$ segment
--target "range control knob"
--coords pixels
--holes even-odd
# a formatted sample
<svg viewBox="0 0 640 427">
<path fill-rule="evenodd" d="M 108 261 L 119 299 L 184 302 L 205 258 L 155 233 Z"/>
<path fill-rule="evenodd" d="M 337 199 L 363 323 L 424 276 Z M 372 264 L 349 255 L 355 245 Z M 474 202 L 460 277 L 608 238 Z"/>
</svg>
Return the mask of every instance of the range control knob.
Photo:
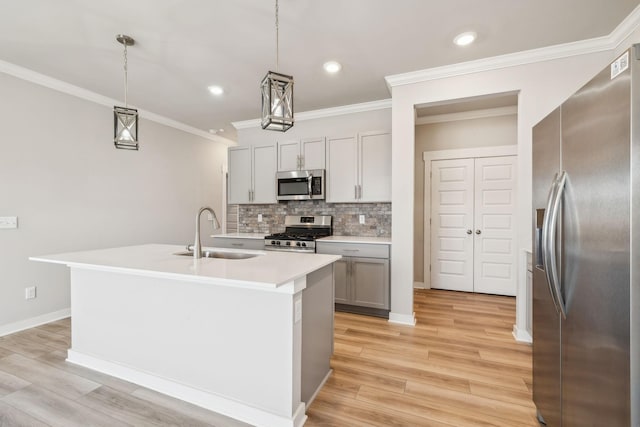
<svg viewBox="0 0 640 427">
<path fill-rule="evenodd" d="M 305 242 L 303 242 L 302 241 L 301 246 L 306 247 L 307 246 Z"/>
<path fill-rule="evenodd" d="M 279 245 L 282 243 L 280 241 L 276 241 L 276 245 L 280 246 Z"/>
<path fill-rule="evenodd" d="M 288 246 L 290 246 L 291 242 L 289 241 L 287 241 L 286 244 Z"/>
<path fill-rule="evenodd" d="M 296 242 L 296 246 L 301 246 L 301 243 L 300 242 Z"/>
<path fill-rule="evenodd" d="M 270 243 L 271 245 L 275 245 L 276 243 L 273 239 Z"/>
</svg>

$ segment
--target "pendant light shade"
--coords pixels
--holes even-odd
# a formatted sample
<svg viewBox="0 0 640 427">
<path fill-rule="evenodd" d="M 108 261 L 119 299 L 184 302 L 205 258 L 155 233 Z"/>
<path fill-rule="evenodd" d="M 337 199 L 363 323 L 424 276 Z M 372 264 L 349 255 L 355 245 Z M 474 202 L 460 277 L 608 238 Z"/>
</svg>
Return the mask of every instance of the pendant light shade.
<svg viewBox="0 0 640 427">
<path fill-rule="evenodd" d="M 138 109 L 128 108 L 127 97 L 128 87 L 127 74 L 128 70 L 127 53 L 127 47 L 135 44 L 135 40 L 129 36 L 121 34 L 116 36 L 116 40 L 124 46 L 124 67 L 125 107 L 114 106 L 113 112 L 114 116 L 114 143 L 116 148 L 121 149 L 138 150 Z"/>
<path fill-rule="evenodd" d="M 261 85 L 262 93 L 262 118 L 261 125 L 263 129 L 272 130 L 276 130 L 284 132 L 291 128 L 294 124 L 293 107 L 293 77 L 271 71 L 269 71 L 262 81 Z"/>
<path fill-rule="evenodd" d="M 280 131 L 285 132 L 293 126 L 294 122 L 293 93 L 293 76 L 282 74 L 277 71 L 279 67 L 279 35 L 278 0 L 275 0 L 276 45 L 276 72 L 269 71 L 261 82 L 262 104 L 261 125 L 262 129 Z"/>
</svg>

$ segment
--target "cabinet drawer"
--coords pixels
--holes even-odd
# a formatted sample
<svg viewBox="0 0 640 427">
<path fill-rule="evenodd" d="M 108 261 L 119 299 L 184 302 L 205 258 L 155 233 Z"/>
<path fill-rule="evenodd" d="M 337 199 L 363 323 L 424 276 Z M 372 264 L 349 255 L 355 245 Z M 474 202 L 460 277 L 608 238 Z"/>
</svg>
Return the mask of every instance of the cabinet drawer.
<svg viewBox="0 0 640 427">
<path fill-rule="evenodd" d="M 316 241 L 316 252 L 324 254 L 334 254 L 354 257 L 377 258 L 389 259 L 389 245 L 383 244 L 344 243 L 337 243 Z"/>
<path fill-rule="evenodd" d="M 241 238 L 225 237 L 214 237 L 214 247 L 229 248 L 243 249 L 260 250 L 264 249 L 264 239 Z"/>
</svg>

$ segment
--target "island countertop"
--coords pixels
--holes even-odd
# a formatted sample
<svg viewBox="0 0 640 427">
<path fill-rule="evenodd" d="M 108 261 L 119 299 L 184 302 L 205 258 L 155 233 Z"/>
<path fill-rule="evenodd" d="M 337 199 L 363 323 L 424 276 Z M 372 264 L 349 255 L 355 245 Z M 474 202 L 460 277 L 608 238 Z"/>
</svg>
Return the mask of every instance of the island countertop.
<svg viewBox="0 0 640 427">
<path fill-rule="evenodd" d="M 241 250 L 214 248 L 202 248 L 211 251 L 252 253 L 258 255 L 252 258 L 240 259 L 202 258 L 195 261 L 194 257 L 174 255 L 185 250 L 184 245 L 148 244 L 143 245 L 85 251 L 30 257 L 29 260 L 66 265 L 75 268 L 115 272 L 195 282 L 276 290 L 283 285 L 289 283 L 336 261 L 342 257 L 335 255 L 311 254 L 271 251 Z"/>
</svg>

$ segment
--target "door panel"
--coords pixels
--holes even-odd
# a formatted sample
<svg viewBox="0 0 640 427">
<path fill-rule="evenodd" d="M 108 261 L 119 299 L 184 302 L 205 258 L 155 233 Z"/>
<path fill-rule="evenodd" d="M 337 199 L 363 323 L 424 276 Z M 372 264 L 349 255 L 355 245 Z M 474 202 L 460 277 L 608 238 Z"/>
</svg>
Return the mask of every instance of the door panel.
<svg viewBox="0 0 640 427">
<path fill-rule="evenodd" d="M 357 163 L 357 139 L 355 135 L 354 136 L 338 137 L 333 137 L 327 138 L 327 182 L 326 186 L 327 194 L 327 203 L 354 202 L 356 198 L 356 187 L 357 171 L 355 166 Z"/>
<path fill-rule="evenodd" d="M 302 169 L 312 170 L 315 169 L 325 169 L 325 138 L 315 138 L 313 139 L 303 139 L 301 143 Z"/>
<path fill-rule="evenodd" d="M 254 192 L 253 203 L 276 203 L 276 181 L 277 151 L 275 144 L 261 146 L 253 146 L 253 184 Z"/>
<path fill-rule="evenodd" d="M 361 161 L 359 167 L 360 171 L 361 197 L 359 201 L 366 202 L 378 202 L 391 201 L 391 136 L 389 132 L 379 133 L 372 133 L 361 133 L 360 138 Z"/>
<path fill-rule="evenodd" d="M 251 188 L 252 169 L 251 164 L 251 152 L 250 147 L 234 147 L 229 149 L 228 154 L 228 204 L 236 204 L 249 203 L 250 199 L 249 195 Z"/>
<path fill-rule="evenodd" d="M 286 171 L 295 170 L 299 169 L 299 163 L 300 145 L 298 141 L 288 141 L 284 142 L 277 142 L 278 154 L 278 171 Z"/>
<path fill-rule="evenodd" d="M 353 291 L 353 300 L 357 305 L 375 308 L 388 309 L 389 287 L 388 276 L 389 278 L 389 261 L 380 259 L 368 258 L 351 258 L 351 267 L 353 271 L 351 275 Z"/>
<path fill-rule="evenodd" d="M 431 199 L 431 288 L 464 291 L 473 291 L 473 234 L 467 234 L 467 230 L 473 230 L 473 197 L 474 163 L 471 159 L 433 161 L 431 165 L 432 176 Z"/>
<path fill-rule="evenodd" d="M 505 156 L 501 157 L 479 158 L 475 159 L 474 246 L 474 284 L 473 288 L 475 292 L 505 295 L 515 295 L 516 289 L 516 273 L 515 269 L 516 257 L 515 239 L 516 181 L 516 156 Z"/>
<path fill-rule="evenodd" d="M 334 263 L 335 297 L 335 302 L 337 303 L 348 304 L 350 301 L 350 296 L 348 293 L 348 278 L 349 274 L 348 269 L 348 260 L 344 258 L 339 260 Z"/>
</svg>

